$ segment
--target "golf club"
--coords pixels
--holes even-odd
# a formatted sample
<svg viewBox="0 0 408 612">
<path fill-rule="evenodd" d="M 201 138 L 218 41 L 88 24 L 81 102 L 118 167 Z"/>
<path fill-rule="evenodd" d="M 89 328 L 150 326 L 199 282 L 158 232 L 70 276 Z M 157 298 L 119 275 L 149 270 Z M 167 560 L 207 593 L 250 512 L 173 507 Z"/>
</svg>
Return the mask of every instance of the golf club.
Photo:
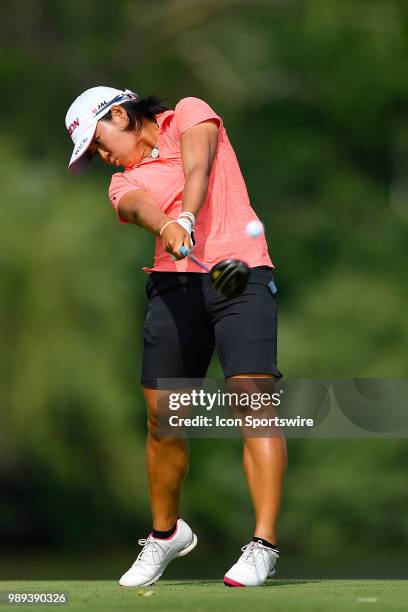
<svg viewBox="0 0 408 612">
<path fill-rule="evenodd" d="M 183 244 L 179 250 L 182 255 L 186 256 L 209 274 L 210 274 L 211 282 L 214 288 L 221 293 L 224 297 L 231 298 L 241 295 L 245 289 L 249 280 L 250 270 L 246 263 L 240 260 L 232 259 L 222 260 L 215 265 L 210 269 L 193 255 L 187 249 Z"/>
</svg>

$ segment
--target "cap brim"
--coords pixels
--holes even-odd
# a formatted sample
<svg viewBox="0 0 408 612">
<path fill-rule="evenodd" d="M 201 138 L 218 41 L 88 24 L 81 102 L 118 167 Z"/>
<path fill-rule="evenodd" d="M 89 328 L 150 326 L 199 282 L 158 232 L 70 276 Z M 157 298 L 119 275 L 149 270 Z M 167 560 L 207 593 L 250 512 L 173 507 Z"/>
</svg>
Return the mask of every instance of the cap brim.
<svg viewBox="0 0 408 612">
<path fill-rule="evenodd" d="M 82 175 L 87 169 L 91 163 L 92 159 L 92 156 L 89 152 L 89 148 L 92 143 L 96 130 L 96 124 L 87 129 L 78 139 L 78 142 L 75 146 L 68 167 L 68 172 L 72 175 Z"/>
</svg>

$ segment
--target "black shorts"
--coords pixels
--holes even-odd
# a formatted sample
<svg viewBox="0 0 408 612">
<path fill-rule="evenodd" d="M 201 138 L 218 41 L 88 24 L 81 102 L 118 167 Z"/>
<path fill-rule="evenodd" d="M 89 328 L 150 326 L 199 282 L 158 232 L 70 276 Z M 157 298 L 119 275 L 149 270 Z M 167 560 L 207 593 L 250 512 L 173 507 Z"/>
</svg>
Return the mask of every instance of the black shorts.
<svg viewBox="0 0 408 612">
<path fill-rule="evenodd" d="M 225 378 L 236 374 L 255 373 L 272 374 L 277 377 L 282 376 L 277 367 L 277 307 L 274 293 L 276 292 L 272 270 L 269 266 L 252 267 L 248 284 L 242 296 L 230 299 L 225 298 L 212 287 L 209 274 L 196 273 L 152 272 L 146 284 L 146 293 L 149 300 L 148 311 L 142 333 L 144 340 L 141 383 L 146 387 L 155 389 L 178 387 L 177 381 L 172 387 L 171 381 L 160 379 L 201 379 L 205 377 L 213 352 L 216 347 Z"/>
</svg>

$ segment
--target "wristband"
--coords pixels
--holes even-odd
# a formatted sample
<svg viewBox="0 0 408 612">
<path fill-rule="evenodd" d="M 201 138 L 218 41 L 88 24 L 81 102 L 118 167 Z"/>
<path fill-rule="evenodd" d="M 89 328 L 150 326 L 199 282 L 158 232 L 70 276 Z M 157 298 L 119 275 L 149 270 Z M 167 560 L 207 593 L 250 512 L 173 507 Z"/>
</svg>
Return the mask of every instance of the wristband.
<svg viewBox="0 0 408 612">
<path fill-rule="evenodd" d="M 193 226 L 194 226 L 196 221 L 195 216 L 194 214 L 188 211 L 183 211 L 183 212 L 179 214 L 178 218 L 183 217 L 184 217 L 190 220 Z"/>
<path fill-rule="evenodd" d="M 169 224 L 173 223 L 177 223 L 177 220 L 171 220 L 167 222 L 161 227 L 159 234 L 161 237 L 164 230 Z"/>
</svg>

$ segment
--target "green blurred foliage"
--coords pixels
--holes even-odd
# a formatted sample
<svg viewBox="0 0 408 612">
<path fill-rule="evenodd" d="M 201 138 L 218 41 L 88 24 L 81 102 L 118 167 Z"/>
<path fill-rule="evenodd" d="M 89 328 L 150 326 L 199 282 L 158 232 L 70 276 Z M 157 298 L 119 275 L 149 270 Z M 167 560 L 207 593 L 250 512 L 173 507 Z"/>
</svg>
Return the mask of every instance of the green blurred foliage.
<svg viewBox="0 0 408 612">
<path fill-rule="evenodd" d="M 223 117 L 246 180 L 254 207 L 265 224 L 280 293 L 280 366 L 287 376 L 403 377 L 407 375 L 406 252 L 408 229 L 407 3 L 402 0 L 298 0 L 172 0 L 168 1 L 68 2 L 15 0 L 2 15 L 0 77 L 3 84 L 0 163 L 2 168 L 1 246 L 2 310 L 0 473 L 2 496 L 0 531 L 2 542 L 11 549 L 31 545 L 80 549 L 107 542 L 125 545 L 147 530 L 150 521 L 144 468 L 145 409 L 138 384 L 142 328 L 146 305 L 142 267 L 153 260 L 153 239 L 139 228 L 120 226 L 106 198 L 109 170 L 98 167 L 81 179 L 67 177 L 66 164 L 72 148 L 63 123 L 67 107 L 83 89 L 99 84 L 131 88 L 142 94 L 156 93 L 173 105 L 186 94 L 205 98 Z M 312 441 L 289 442 L 290 459 L 280 529 L 281 547 L 299 555 L 329 557 L 341 547 L 364 555 L 373 548 L 398 554 L 408 536 L 406 474 L 407 445 L 404 440 Z M 253 518 L 240 463 L 240 441 L 197 440 L 192 443 L 192 468 L 185 486 L 183 514 L 197 526 L 210 551 L 222 536 L 226 547 L 248 540 Z M 209 374 L 220 376 L 219 363 L 214 359 Z"/>
</svg>

